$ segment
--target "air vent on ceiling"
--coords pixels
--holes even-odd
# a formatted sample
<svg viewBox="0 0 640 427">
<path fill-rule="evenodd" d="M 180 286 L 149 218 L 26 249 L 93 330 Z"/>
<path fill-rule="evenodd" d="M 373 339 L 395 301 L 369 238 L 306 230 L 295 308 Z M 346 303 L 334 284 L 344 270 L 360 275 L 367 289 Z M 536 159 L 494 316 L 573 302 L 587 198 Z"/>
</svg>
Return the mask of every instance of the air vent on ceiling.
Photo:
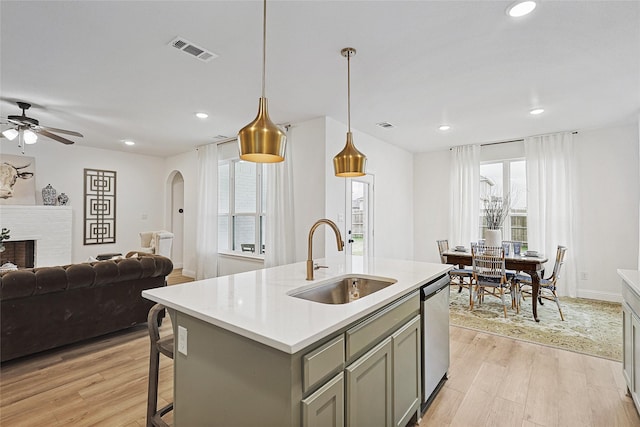
<svg viewBox="0 0 640 427">
<path fill-rule="evenodd" d="M 378 125 L 377 126 L 384 128 L 392 128 L 395 126 L 388 122 L 380 122 L 376 124 Z"/>
<path fill-rule="evenodd" d="M 214 53 L 196 45 L 181 37 L 177 37 L 168 44 L 204 62 L 207 62 L 212 59 L 217 57 L 218 55 Z"/>
</svg>

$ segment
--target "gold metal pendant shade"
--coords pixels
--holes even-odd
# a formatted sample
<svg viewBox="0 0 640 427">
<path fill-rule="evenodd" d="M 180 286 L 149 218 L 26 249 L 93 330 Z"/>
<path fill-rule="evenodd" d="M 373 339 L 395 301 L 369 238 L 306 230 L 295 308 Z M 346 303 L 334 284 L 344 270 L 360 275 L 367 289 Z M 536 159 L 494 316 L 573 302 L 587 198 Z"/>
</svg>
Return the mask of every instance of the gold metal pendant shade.
<svg viewBox="0 0 640 427">
<path fill-rule="evenodd" d="M 266 0 L 263 0 L 263 52 L 262 75 L 262 95 L 259 101 L 259 109 L 256 118 L 250 123 L 239 131 L 238 136 L 237 135 L 240 154 L 240 158 L 247 161 L 259 163 L 272 163 L 284 161 L 286 142 L 286 134 L 271 121 L 268 114 L 267 101 L 265 94 L 266 54 Z"/>
<path fill-rule="evenodd" d="M 252 122 L 239 131 L 238 136 L 238 140 L 240 152 L 240 159 L 252 162 L 263 163 L 272 163 L 284 161 L 286 142 L 286 134 L 273 123 L 268 116 L 267 99 L 262 96 L 259 101 L 259 108 L 257 116 Z"/>
<path fill-rule="evenodd" d="M 355 55 L 356 51 L 354 48 L 345 48 L 341 50 L 341 55 L 347 57 L 348 67 L 348 129 L 345 148 L 333 158 L 335 175 L 339 177 L 356 177 L 365 175 L 366 160 L 366 156 L 355 147 L 350 126 L 350 57 Z"/>
</svg>

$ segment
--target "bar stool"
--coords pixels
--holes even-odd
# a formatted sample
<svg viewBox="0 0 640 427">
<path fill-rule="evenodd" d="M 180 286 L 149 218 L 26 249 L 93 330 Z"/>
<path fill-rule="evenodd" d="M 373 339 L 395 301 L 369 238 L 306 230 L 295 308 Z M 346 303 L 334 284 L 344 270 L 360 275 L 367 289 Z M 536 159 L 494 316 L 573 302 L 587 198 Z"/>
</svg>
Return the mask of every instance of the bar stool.
<svg viewBox="0 0 640 427">
<path fill-rule="evenodd" d="M 173 334 L 160 338 L 158 320 L 159 316 L 166 307 L 156 303 L 149 312 L 148 317 L 148 329 L 151 343 L 150 348 L 149 376 L 146 427 L 170 427 L 161 417 L 173 410 L 173 402 L 159 409 L 157 407 L 158 391 L 159 369 L 159 356 L 162 354 L 172 359 L 174 358 L 174 339 Z"/>
</svg>

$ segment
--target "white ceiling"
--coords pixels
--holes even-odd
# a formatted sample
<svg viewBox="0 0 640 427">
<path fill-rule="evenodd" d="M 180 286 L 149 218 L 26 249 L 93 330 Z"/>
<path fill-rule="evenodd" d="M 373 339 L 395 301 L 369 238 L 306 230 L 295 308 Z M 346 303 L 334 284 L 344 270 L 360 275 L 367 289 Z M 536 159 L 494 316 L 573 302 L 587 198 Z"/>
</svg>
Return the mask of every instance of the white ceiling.
<svg viewBox="0 0 640 427">
<path fill-rule="evenodd" d="M 415 153 L 457 145 L 505 140 L 544 133 L 619 125 L 637 120 L 640 109 L 640 1 L 542 1 L 531 15 L 518 19 L 506 17 L 505 10 L 511 1 L 274 1 L 268 2 L 267 43 L 267 94 L 271 118 L 278 123 L 295 123 L 323 115 L 347 123 L 347 61 L 338 52 L 348 45 L 358 50 L 351 62 L 352 127 Z M 35 105 L 27 114 L 46 126 L 80 131 L 85 138 L 74 138 L 81 145 L 165 156 L 180 153 L 214 140 L 217 135 L 232 136 L 255 117 L 261 89 L 262 1 L 9 1 L 0 2 L 1 24 L 0 115 L 20 114 L 14 102 L 21 99 Z M 209 63 L 200 61 L 167 45 L 178 35 L 219 55 Z M 541 116 L 530 116 L 528 110 L 540 106 L 547 110 Z M 396 127 L 386 130 L 375 125 L 386 120 Z M 195 118 L 195 111 L 210 113 L 206 121 Z M 437 130 L 442 122 L 453 126 L 447 133 Z M 138 145 L 125 148 L 123 139 L 133 139 Z"/>
</svg>

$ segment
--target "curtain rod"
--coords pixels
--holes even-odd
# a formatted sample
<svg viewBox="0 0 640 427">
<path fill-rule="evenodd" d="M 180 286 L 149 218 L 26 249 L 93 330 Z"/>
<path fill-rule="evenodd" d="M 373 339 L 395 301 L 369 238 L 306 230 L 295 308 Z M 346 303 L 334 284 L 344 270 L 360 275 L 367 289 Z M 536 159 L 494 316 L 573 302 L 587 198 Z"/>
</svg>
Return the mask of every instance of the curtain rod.
<svg viewBox="0 0 640 427">
<path fill-rule="evenodd" d="M 498 145 L 507 143 L 522 142 L 524 141 L 524 137 L 519 139 L 509 140 L 494 142 L 485 143 L 479 144 L 481 147 L 494 145 Z M 578 134 L 578 131 L 572 131 L 571 133 L 575 135 L 576 134 Z M 547 134 L 543 134 L 539 135 L 532 135 L 534 136 L 538 136 L 549 135 Z M 450 147 L 449 150 L 451 150 L 455 147 Z"/>
</svg>

